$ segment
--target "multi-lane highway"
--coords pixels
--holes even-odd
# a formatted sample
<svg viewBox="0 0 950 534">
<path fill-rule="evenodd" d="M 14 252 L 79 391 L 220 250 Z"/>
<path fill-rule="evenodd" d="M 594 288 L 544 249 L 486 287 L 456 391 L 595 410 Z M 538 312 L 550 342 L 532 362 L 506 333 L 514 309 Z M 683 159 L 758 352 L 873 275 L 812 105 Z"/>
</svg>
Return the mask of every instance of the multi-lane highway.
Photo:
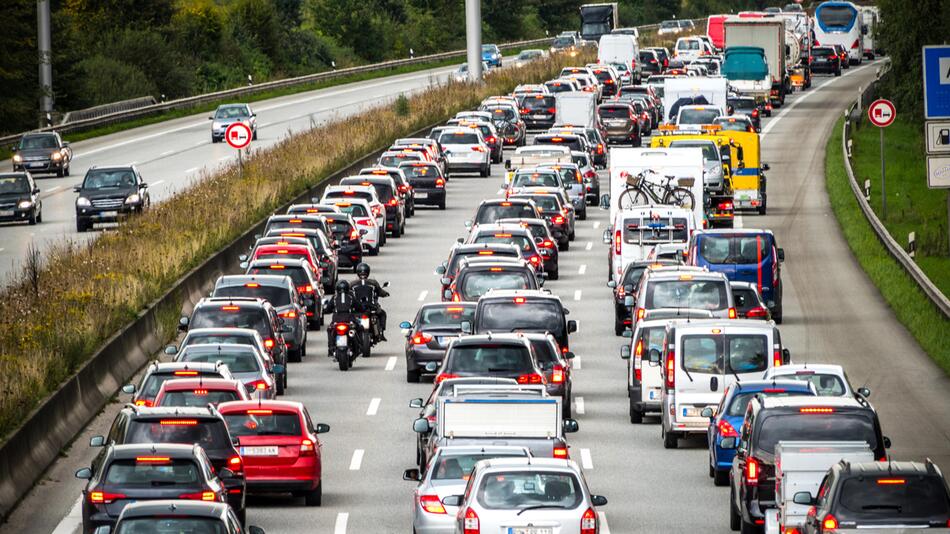
<svg viewBox="0 0 950 534">
<path fill-rule="evenodd" d="M 855 385 L 869 385 L 886 434 L 893 440 L 893 456 L 902 459 L 934 458 L 944 470 L 950 469 L 950 382 L 900 325 L 850 253 L 830 208 L 824 186 L 824 146 L 834 122 L 848 103 L 876 74 L 874 65 L 851 69 L 841 78 L 821 78 L 810 92 L 796 94 L 764 124 L 763 161 L 770 163 L 769 183 L 770 215 L 745 215 L 742 226 L 771 228 L 786 251 L 783 338 L 794 360 L 843 364 Z M 546 286 L 561 297 L 581 327 L 570 343 L 575 352 L 574 413 L 581 431 L 571 437 L 571 456 L 583 466 L 592 490 L 611 499 L 603 511 L 601 532 L 727 532 L 727 488 L 715 488 L 706 473 L 706 448 L 701 439 L 683 443 L 678 450 L 664 450 L 654 419 L 636 427 L 628 422 L 623 361 L 618 357 L 623 338 L 614 337 L 602 233 L 607 220 L 605 211 L 590 209 L 588 221 L 578 221 L 577 240 L 561 258 L 561 279 Z M 413 466 L 415 437 L 410 426 L 417 411 L 407 408 L 408 399 L 427 395 L 431 385 L 405 383 L 402 339 L 393 325 L 389 342 L 374 349 L 372 358 L 358 360 L 353 370 L 342 374 L 326 356 L 325 332 L 311 332 L 309 356 L 303 363 L 291 365 L 288 398 L 304 402 L 316 421 L 331 424 L 331 432 L 323 436 L 324 484 L 323 507 L 311 508 L 274 498 L 253 498 L 247 520 L 271 533 L 409 533 L 412 483 L 401 481 L 402 469 Z M 371 262 L 376 279 L 390 281 L 392 297 L 385 302 L 391 325 L 411 319 L 420 303 L 438 300 L 438 280 L 431 270 L 443 259 L 480 200 L 497 195 L 501 170 L 496 164 L 492 178 L 452 177 L 447 210 L 418 209 L 403 238 L 392 240 Z M 90 425 L 1 528 L 0 532 L 75 533 L 81 524 L 77 502 L 83 484 L 71 477 L 74 470 L 87 464 L 96 451 L 85 446 L 91 434 L 104 434 L 120 404 L 113 403 Z M 186 152 L 154 164 L 154 170 L 191 165 L 203 156 Z M 183 130 L 206 137 L 206 130 L 195 125 Z M 142 162 L 156 159 L 140 147 Z M 330 104 L 313 102 L 312 107 L 325 108 Z"/>
<path fill-rule="evenodd" d="M 74 185 L 81 183 L 86 170 L 94 165 L 136 164 L 150 187 L 152 202 L 159 202 L 200 179 L 203 172 L 232 161 L 237 157 L 236 151 L 223 143 L 211 144 L 209 113 L 203 113 L 79 142 L 72 145 L 74 156 L 69 177 L 57 178 L 53 175 L 37 175 L 43 203 L 43 222 L 37 226 L 13 225 L 0 225 L 0 280 L 23 264 L 29 244 L 34 242 L 42 252 L 53 244 L 68 239 L 93 239 L 99 232 L 76 234 Z M 400 94 L 421 90 L 437 82 L 444 82 L 454 67 L 442 67 L 408 74 L 342 85 L 336 87 L 282 97 L 251 104 L 257 115 L 259 137 L 251 148 L 263 148 L 272 145 L 288 135 L 337 118 L 341 118 L 394 99 Z M 12 161 L 0 162 L 0 170 L 9 171 L 12 167 Z"/>
</svg>

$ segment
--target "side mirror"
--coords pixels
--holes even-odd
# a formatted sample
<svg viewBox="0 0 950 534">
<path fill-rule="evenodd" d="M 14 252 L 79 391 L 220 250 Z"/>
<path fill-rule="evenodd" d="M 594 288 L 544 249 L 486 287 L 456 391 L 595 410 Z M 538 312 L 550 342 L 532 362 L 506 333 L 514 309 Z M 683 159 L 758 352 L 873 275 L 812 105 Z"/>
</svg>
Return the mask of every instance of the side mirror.
<svg viewBox="0 0 950 534">
<path fill-rule="evenodd" d="M 436 362 L 428 362 L 424 367 L 425 371 L 429 373 L 433 373 L 437 371 L 438 369 L 438 363 Z"/>
<path fill-rule="evenodd" d="M 611 280 L 607 282 L 607 287 L 612 288 L 612 289 L 617 287 L 617 285 L 616 281 L 612 280 Z"/>
<path fill-rule="evenodd" d="M 473 225 L 472 221 L 470 220 L 466 220 L 464 223 L 465 228 L 467 229 L 471 229 Z"/>
<path fill-rule="evenodd" d="M 415 468 L 406 469 L 403 474 L 403 480 L 408 481 L 419 481 L 421 478 L 420 474 L 419 469 Z"/>
<path fill-rule="evenodd" d="M 428 433 L 431 429 L 429 422 L 426 418 L 418 418 L 413 423 L 413 431 L 420 434 L 424 433 Z"/>
<path fill-rule="evenodd" d="M 328 433 L 330 430 L 330 426 L 327 424 L 322 423 L 318 423 L 313 431 L 317 434 L 321 434 Z"/>
<path fill-rule="evenodd" d="M 576 357 L 575 353 L 569 351 L 565 353 L 564 353 L 563 357 L 568 360 L 571 360 L 575 358 Z"/>
<path fill-rule="evenodd" d="M 364 229 L 360 229 L 359 234 L 360 236 L 364 236 L 368 234 L 368 230 Z"/>
<path fill-rule="evenodd" d="M 400 329 L 407 329 L 407 330 L 412 328 L 412 324 L 411 323 L 407 321 L 403 321 L 398 325 Z"/>
<path fill-rule="evenodd" d="M 73 187 L 73 191 L 77 193 L 79 193 L 81 190 L 81 185 L 77 185 Z"/>
<path fill-rule="evenodd" d="M 133 384 L 125 384 L 121 389 L 122 392 L 126 394 L 134 394 L 136 390 L 136 386 Z"/>
<path fill-rule="evenodd" d="M 506 159 L 504 162 L 504 167 L 506 170 L 510 170 L 511 168 L 511 161 L 510 159 Z"/>
<path fill-rule="evenodd" d="M 33 194 L 37 194 L 41 192 L 41 189 L 38 187 L 34 187 L 32 191 Z"/>
<path fill-rule="evenodd" d="M 473 333 L 472 332 L 472 325 L 470 321 L 462 321 L 460 324 L 461 329 L 462 333 L 469 334 Z"/>
<path fill-rule="evenodd" d="M 105 440 L 104 436 L 97 435 L 90 438 L 89 443 L 89 447 L 101 447 L 105 445 Z"/>
<path fill-rule="evenodd" d="M 763 171 L 769 171 L 770 169 L 770 165 L 767 163 L 763 163 L 760 165 L 760 169 Z"/>
<path fill-rule="evenodd" d="M 792 362 L 791 361 L 790 350 L 786 348 L 785 347 L 782 351 L 782 361 L 783 365 L 787 365 Z"/>
<path fill-rule="evenodd" d="M 435 268 L 435 273 L 439 275 L 443 275 L 446 271 L 446 267 L 442 265 L 440 265 Z"/>
<path fill-rule="evenodd" d="M 178 328 L 181 332 L 187 330 L 189 323 L 189 317 L 185 316 L 183 316 L 179 319 Z"/>
<path fill-rule="evenodd" d="M 778 260 L 784 262 L 785 260 L 785 253 L 783 248 L 778 248 L 777 250 Z"/>
<path fill-rule="evenodd" d="M 602 235 L 602 241 L 606 244 L 611 244 L 611 233 L 609 229 L 604 231 Z"/>
<path fill-rule="evenodd" d="M 606 194 L 600 197 L 599 206 L 600 204 L 601 209 L 605 209 L 605 210 L 610 208 L 610 195 Z"/>
<path fill-rule="evenodd" d="M 633 334 L 632 330 L 628 329 L 625 329 L 622 334 L 622 337 L 627 338 L 632 338 Z"/>
<path fill-rule="evenodd" d="M 165 347 L 164 352 L 167 355 L 173 356 L 178 353 L 178 349 L 176 345 L 171 344 Z"/>
<path fill-rule="evenodd" d="M 389 281 L 384 281 L 382 285 L 383 288 L 389 287 Z"/>
<path fill-rule="evenodd" d="M 629 295 L 626 295 L 623 302 L 624 306 L 628 307 L 632 307 L 634 305 L 634 301 L 633 296 Z"/>
<path fill-rule="evenodd" d="M 591 495 L 591 504 L 598 507 L 607 505 L 608 501 L 606 497 L 601 495 Z"/>
<path fill-rule="evenodd" d="M 81 468 L 76 471 L 74 475 L 76 479 L 82 479 L 87 480 L 92 478 L 93 474 L 91 468 L 85 467 L 87 468 Z"/>
<path fill-rule="evenodd" d="M 244 261 L 246 262 L 241 262 L 239 263 L 239 267 L 242 269 L 247 269 L 249 265 L 249 262 Z"/>
<path fill-rule="evenodd" d="M 655 348 L 650 348 L 648 355 L 650 364 L 659 364 L 660 362 L 661 354 L 659 350 Z"/>
<path fill-rule="evenodd" d="M 732 437 L 724 438 L 720 441 L 720 447 L 724 449 L 732 450 L 737 448 L 738 442 L 736 438 Z"/>
<path fill-rule="evenodd" d="M 248 255 L 244 254 L 238 256 L 238 258 L 240 262 L 244 262 L 248 261 Z"/>
<path fill-rule="evenodd" d="M 621 358 L 626 360 L 630 359 L 631 355 L 631 349 L 629 345 L 625 345 L 621 347 L 621 351 L 620 354 Z"/>
<path fill-rule="evenodd" d="M 578 422 L 574 419 L 565 419 L 562 424 L 562 428 L 564 433 L 575 433 L 579 431 L 579 426 Z"/>
<path fill-rule="evenodd" d="M 457 508 L 461 504 L 463 496 L 461 495 L 452 495 L 445 497 L 442 501 L 443 505 L 452 506 L 456 506 Z"/>
<path fill-rule="evenodd" d="M 802 492 L 796 492 L 793 496 L 793 502 L 796 504 L 810 506 L 815 504 L 814 500 L 812 496 L 809 492 L 806 491 Z"/>
<path fill-rule="evenodd" d="M 209 116 L 208 119 L 209 120 L 214 120 L 214 117 L 213 116 Z"/>
<path fill-rule="evenodd" d="M 254 526 L 252 525 L 247 528 L 248 534 L 266 534 L 265 530 L 258 526 Z"/>
<path fill-rule="evenodd" d="M 889 437 L 885 436 L 883 438 L 883 442 L 885 449 L 887 449 L 891 448 L 892 444 L 891 440 Z"/>
<path fill-rule="evenodd" d="M 217 474 L 218 478 L 222 479 L 235 477 L 234 476 L 235 474 L 231 469 L 227 468 L 222 468 Z"/>
<path fill-rule="evenodd" d="M 568 333 L 572 333 L 577 332 L 578 328 L 578 325 L 576 320 L 570 320 L 568 321 L 567 322 L 567 327 Z"/>
<path fill-rule="evenodd" d="M 285 366 L 280 364 L 274 364 L 271 370 L 274 375 L 280 375 L 284 373 L 285 371 Z"/>
<path fill-rule="evenodd" d="M 419 409 L 423 408 L 423 399 L 421 398 L 414 398 L 409 401 L 409 407 L 411 408 L 415 408 Z"/>
<path fill-rule="evenodd" d="M 700 414 L 703 417 L 711 419 L 714 417 L 714 413 L 712 408 L 708 407 L 704 407 L 706 408 L 703 408 Z"/>
<path fill-rule="evenodd" d="M 870 396 L 871 392 L 869 388 L 867 387 L 862 387 L 857 389 L 857 393 L 861 395 L 866 398 Z"/>
</svg>

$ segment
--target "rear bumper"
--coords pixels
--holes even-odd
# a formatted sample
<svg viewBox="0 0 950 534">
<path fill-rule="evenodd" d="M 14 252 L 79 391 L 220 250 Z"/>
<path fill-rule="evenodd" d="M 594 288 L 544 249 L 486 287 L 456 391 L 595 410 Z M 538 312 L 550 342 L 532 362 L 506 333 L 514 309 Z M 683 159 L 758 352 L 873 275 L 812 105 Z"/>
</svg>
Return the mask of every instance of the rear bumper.
<svg viewBox="0 0 950 534">
<path fill-rule="evenodd" d="M 407 370 L 414 371 L 424 369 L 425 365 L 430 362 L 442 363 L 445 355 L 445 349 L 433 349 L 425 347 L 423 348 L 413 348 L 407 350 L 406 355 Z"/>
<path fill-rule="evenodd" d="M 761 196 L 759 190 L 755 189 L 749 189 L 747 190 L 738 190 L 734 191 L 734 209 L 758 209 L 761 204 Z"/>
<path fill-rule="evenodd" d="M 446 196 L 446 190 L 443 188 L 420 188 L 416 187 L 414 203 L 417 205 L 439 205 L 445 202 Z"/>
</svg>

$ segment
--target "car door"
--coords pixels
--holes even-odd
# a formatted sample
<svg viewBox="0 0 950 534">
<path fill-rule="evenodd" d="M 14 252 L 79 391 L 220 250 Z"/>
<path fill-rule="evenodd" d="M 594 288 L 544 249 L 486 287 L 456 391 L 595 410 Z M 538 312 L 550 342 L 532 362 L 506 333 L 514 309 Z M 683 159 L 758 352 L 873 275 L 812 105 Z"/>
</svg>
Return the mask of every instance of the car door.
<svg viewBox="0 0 950 534">
<path fill-rule="evenodd" d="M 704 421 L 700 413 L 704 407 L 717 405 L 720 401 L 726 385 L 724 369 L 727 346 L 727 340 L 721 329 L 713 327 L 708 329 L 690 331 L 680 336 L 675 351 L 675 385 L 676 391 L 674 411 L 676 422 L 700 422 Z"/>
</svg>

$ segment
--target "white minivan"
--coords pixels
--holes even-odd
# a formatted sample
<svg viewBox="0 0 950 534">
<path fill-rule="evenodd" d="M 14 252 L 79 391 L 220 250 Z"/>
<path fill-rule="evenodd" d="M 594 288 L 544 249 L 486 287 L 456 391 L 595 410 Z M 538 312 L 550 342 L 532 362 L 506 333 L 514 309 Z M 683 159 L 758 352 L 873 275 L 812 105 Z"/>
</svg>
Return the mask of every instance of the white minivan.
<svg viewBox="0 0 950 534">
<path fill-rule="evenodd" d="M 686 63 L 708 54 L 707 45 L 698 37 L 679 37 L 676 42 L 673 53 L 675 58 Z"/>
<path fill-rule="evenodd" d="M 641 79 L 641 66 L 638 61 L 639 59 L 639 45 L 636 37 L 628 34 L 606 34 L 600 37 L 598 48 L 598 63 L 605 64 L 622 64 L 629 67 L 632 79 L 632 83 L 639 84 Z"/>
<path fill-rule="evenodd" d="M 757 380 L 769 369 L 788 363 L 790 354 L 782 346 L 779 331 L 773 321 L 713 319 L 693 321 L 675 321 L 668 324 L 664 339 L 666 344 L 662 370 L 664 382 L 661 392 L 661 432 L 664 448 L 677 448 L 679 438 L 689 435 L 705 435 L 711 418 L 702 416 L 703 409 L 709 407 L 715 410 L 720 403 L 724 391 L 729 385 L 739 381 Z"/>
<path fill-rule="evenodd" d="M 673 206 L 657 205 L 659 206 L 639 206 L 618 211 L 612 227 L 605 231 L 603 238 L 605 243 L 609 245 L 608 254 L 608 263 L 612 279 L 619 284 L 625 268 L 631 262 L 646 259 L 655 246 L 662 243 L 687 243 L 697 226 L 692 210 Z"/>
</svg>

